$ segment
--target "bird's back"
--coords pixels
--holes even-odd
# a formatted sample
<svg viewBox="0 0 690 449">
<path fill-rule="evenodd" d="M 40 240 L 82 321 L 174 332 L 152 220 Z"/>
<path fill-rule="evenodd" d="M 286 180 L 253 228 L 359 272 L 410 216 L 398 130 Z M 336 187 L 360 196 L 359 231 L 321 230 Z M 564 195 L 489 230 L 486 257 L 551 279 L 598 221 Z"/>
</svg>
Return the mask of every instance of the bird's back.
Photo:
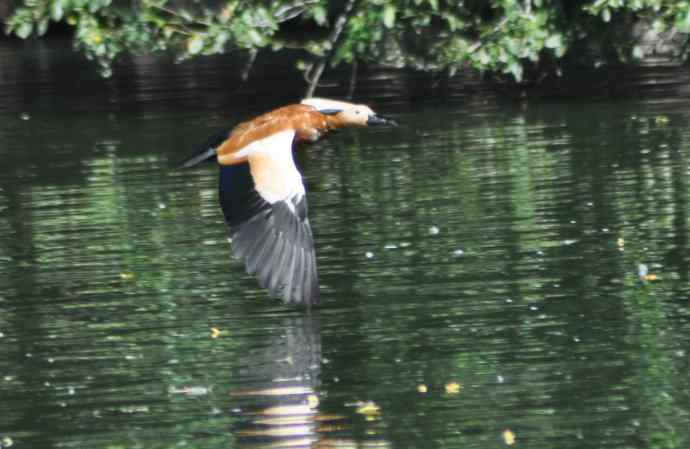
<svg viewBox="0 0 690 449">
<path fill-rule="evenodd" d="M 314 140 L 315 131 L 326 129 L 329 125 L 326 117 L 311 106 L 300 104 L 294 104 L 279 108 L 237 125 L 228 138 L 217 150 L 219 162 L 223 165 L 246 162 L 244 158 L 236 158 L 235 153 L 252 144 L 284 131 L 290 130 L 294 131 L 296 140 Z"/>
</svg>

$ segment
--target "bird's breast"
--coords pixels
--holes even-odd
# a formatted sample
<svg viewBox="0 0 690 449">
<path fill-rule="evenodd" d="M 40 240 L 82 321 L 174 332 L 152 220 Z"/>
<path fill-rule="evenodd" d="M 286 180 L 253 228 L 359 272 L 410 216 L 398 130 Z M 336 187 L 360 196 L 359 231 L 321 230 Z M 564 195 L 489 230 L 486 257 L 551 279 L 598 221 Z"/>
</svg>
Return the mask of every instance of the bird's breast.
<svg viewBox="0 0 690 449">
<path fill-rule="evenodd" d="M 304 195 L 305 192 L 301 175 L 294 163 L 292 155 L 292 141 L 295 133 L 291 130 L 285 130 L 263 140 L 261 146 L 247 155 L 256 191 L 270 204 L 298 195 Z"/>
</svg>

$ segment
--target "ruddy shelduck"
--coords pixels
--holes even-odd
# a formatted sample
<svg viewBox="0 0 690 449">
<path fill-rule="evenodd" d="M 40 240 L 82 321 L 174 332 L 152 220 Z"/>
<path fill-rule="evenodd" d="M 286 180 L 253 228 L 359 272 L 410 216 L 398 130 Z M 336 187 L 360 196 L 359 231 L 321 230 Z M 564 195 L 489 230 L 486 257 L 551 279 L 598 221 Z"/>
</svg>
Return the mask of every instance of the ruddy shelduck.
<svg viewBox="0 0 690 449">
<path fill-rule="evenodd" d="M 183 162 L 181 167 L 191 167 L 203 161 L 215 158 L 220 166 L 219 200 L 230 231 L 232 251 L 235 257 L 244 261 L 248 273 L 255 276 L 262 287 L 288 304 L 301 304 L 309 307 L 319 303 L 319 286 L 313 237 L 307 214 L 307 204 L 302 177 L 293 159 L 293 147 L 299 142 L 315 142 L 330 131 L 346 127 L 364 127 L 374 125 L 397 125 L 394 121 L 377 115 L 366 105 L 320 98 L 308 98 L 299 103 L 281 107 L 238 125 L 230 131 L 223 131 L 211 137 L 198 153 Z"/>
</svg>

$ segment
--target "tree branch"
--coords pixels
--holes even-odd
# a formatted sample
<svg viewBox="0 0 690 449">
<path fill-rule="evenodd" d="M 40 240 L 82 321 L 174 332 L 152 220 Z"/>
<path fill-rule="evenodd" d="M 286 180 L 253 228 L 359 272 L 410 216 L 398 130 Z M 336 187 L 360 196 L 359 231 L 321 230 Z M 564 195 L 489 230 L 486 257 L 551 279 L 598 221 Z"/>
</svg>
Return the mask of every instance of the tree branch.
<svg viewBox="0 0 690 449">
<path fill-rule="evenodd" d="M 306 0 L 302 1 L 299 1 L 288 4 L 281 7 L 275 12 L 274 16 L 278 23 L 284 22 L 296 17 L 302 14 L 306 8 L 310 5 L 319 3 L 319 0 Z"/>
<path fill-rule="evenodd" d="M 330 50 L 327 55 L 323 56 L 317 64 L 313 74 L 308 80 L 309 85 L 305 94 L 306 98 L 312 97 L 325 68 L 337 46 L 337 42 L 345 26 L 354 7 L 356 0 L 348 0 L 345 5 L 343 12 L 339 15 L 334 24 L 333 29 L 330 34 L 328 40 L 330 44 Z"/>
</svg>

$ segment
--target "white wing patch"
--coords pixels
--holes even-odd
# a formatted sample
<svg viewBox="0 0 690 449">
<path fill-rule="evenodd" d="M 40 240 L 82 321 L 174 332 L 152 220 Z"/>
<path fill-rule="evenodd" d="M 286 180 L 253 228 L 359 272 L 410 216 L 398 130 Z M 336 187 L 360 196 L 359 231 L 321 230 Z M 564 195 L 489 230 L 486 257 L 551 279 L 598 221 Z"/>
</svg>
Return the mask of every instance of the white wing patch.
<svg viewBox="0 0 690 449">
<path fill-rule="evenodd" d="M 323 110 L 334 109 L 343 110 L 351 108 L 354 105 L 351 103 L 323 98 L 308 98 L 302 100 L 301 103 L 302 104 L 308 105 L 313 107 L 320 111 Z"/>
<path fill-rule="evenodd" d="M 284 200 L 303 196 L 305 192 L 302 177 L 294 163 L 292 152 L 292 145 L 295 134 L 295 130 L 285 130 L 253 142 L 235 153 L 240 157 L 247 156 L 255 188 L 262 198 L 271 204 Z"/>
</svg>

